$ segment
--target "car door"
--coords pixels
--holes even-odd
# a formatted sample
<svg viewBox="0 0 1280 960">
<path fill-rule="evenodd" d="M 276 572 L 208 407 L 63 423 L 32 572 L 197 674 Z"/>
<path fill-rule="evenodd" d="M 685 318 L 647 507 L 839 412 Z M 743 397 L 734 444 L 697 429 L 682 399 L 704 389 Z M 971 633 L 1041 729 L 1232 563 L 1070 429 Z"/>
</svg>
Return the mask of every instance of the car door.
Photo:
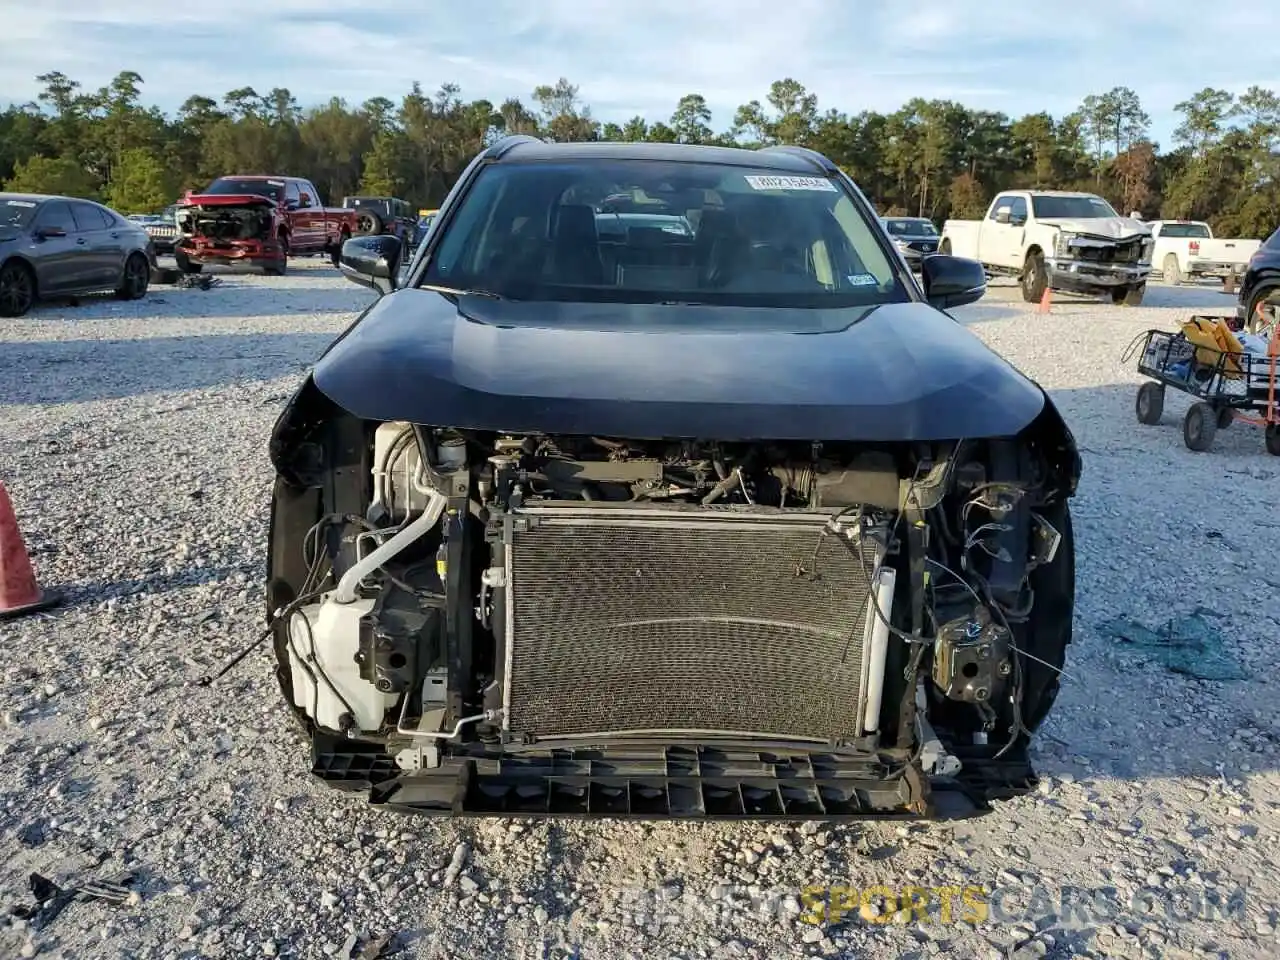
<svg viewBox="0 0 1280 960">
<path fill-rule="evenodd" d="M 120 245 L 120 231 L 111 229 L 111 220 L 96 205 L 83 201 L 70 201 L 70 207 L 79 231 L 77 246 L 86 245 L 84 283 L 88 286 L 104 288 L 117 286 L 123 274 L 124 257 Z"/>
<path fill-rule="evenodd" d="M 79 236 L 78 228 L 68 202 L 61 200 L 49 200 L 42 205 L 32 227 L 31 259 L 35 268 L 39 290 L 44 295 L 67 292 L 82 289 L 87 285 L 85 278 L 88 274 L 90 257 L 88 242 Z"/>
<path fill-rule="evenodd" d="M 1001 195 L 993 204 L 987 220 L 982 227 L 981 258 L 985 261 L 998 266 L 1013 268 L 1022 267 L 1021 239 L 1024 231 L 1027 217 L 1027 203 L 1025 197 L 1014 195 Z"/>
<path fill-rule="evenodd" d="M 310 215 L 309 222 L 311 232 L 310 244 L 313 249 L 319 249 L 324 247 L 327 237 L 327 226 L 326 219 L 317 189 L 311 181 L 300 180 L 299 185 L 302 195 L 309 197 L 311 206 L 307 209 Z"/>
</svg>

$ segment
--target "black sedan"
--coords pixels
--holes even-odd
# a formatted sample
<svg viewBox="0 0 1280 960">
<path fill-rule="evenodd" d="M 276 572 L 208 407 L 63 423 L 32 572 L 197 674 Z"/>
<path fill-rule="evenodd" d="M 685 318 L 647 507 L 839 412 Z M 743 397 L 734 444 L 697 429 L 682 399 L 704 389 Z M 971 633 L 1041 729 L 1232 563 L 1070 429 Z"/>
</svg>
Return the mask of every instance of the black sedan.
<svg viewBox="0 0 1280 960">
<path fill-rule="evenodd" d="M 112 290 L 122 299 L 139 299 L 147 293 L 154 257 L 146 230 L 104 206 L 85 200 L 53 196 L 0 193 L 0 316 L 12 317 L 24 315 L 37 300 Z"/>
</svg>

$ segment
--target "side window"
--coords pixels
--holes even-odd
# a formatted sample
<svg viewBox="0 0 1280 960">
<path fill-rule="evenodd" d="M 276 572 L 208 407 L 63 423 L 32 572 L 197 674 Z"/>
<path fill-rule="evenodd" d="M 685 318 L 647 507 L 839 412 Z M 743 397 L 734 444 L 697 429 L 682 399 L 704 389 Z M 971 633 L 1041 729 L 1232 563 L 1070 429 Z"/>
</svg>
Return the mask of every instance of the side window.
<svg viewBox="0 0 1280 960">
<path fill-rule="evenodd" d="M 1012 198 L 1011 207 L 1011 223 L 1017 224 L 1026 222 L 1027 218 L 1027 203 L 1026 198 L 1020 196 Z"/>
<path fill-rule="evenodd" d="M 62 201 L 52 201 L 44 205 L 41 209 L 36 225 L 40 229 L 60 229 L 69 234 L 77 232 L 78 228 L 68 204 Z"/>
<path fill-rule="evenodd" d="M 287 180 L 285 187 L 285 195 L 286 205 L 294 205 L 300 202 L 300 192 L 298 182 L 293 180 Z"/>
<path fill-rule="evenodd" d="M 83 202 L 73 202 L 70 206 L 79 231 L 92 231 L 105 229 L 110 225 L 99 209 L 91 204 Z"/>
<path fill-rule="evenodd" d="M 298 182 L 300 191 L 308 195 L 312 206 L 319 206 L 320 204 L 318 191 L 312 183 L 304 180 Z"/>
</svg>

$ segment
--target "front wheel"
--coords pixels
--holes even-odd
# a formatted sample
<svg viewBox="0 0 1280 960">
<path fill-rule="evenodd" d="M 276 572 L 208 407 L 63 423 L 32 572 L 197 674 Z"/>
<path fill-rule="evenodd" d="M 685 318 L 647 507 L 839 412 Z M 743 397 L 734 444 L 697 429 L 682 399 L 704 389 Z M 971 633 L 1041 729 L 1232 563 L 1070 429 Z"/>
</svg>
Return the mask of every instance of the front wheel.
<svg viewBox="0 0 1280 960">
<path fill-rule="evenodd" d="M 339 236 L 335 245 L 331 247 L 330 251 L 331 265 L 336 268 L 340 267 L 342 248 L 346 241 L 350 239 L 350 233 L 342 232 Z"/>
<path fill-rule="evenodd" d="M 174 248 L 174 254 L 175 261 L 180 271 L 185 274 L 199 274 L 203 268 L 202 264 L 192 262 L 187 254 L 183 250 Z"/>
<path fill-rule="evenodd" d="M 36 282 L 34 274 L 26 264 L 18 261 L 11 261 L 0 267 L 0 317 L 19 317 L 27 313 L 36 300 Z"/>
<path fill-rule="evenodd" d="M 1133 307 L 1140 306 L 1145 294 L 1146 284 L 1142 283 L 1129 287 L 1119 287 L 1111 290 L 1111 299 L 1114 304 Z"/>
<path fill-rule="evenodd" d="M 1040 252 L 1034 251 L 1027 255 L 1021 279 L 1021 287 L 1024 301 L 1032 303 L 1041 302 L 1048 287 L 1048 279 L 1043 256 Z"/>
<path fill-rule="evenodd" d="M 121 283 L 115 292 L 117 297 L 122 300 L 135 300 L 140 299 L 146 295 L 150 280 L 150 266 L 145 256 L 137 252 L 128 257 L 125 265 Z"/>
<path fill-rule="evenodd" d="M 1280 456 L 1280 424 L 1268 424 L 1265 429 L 1264 434 L 1265 447 L 1268 453 L 1274 456 Z"/>
<path fill-rule="evenodd" d="M 952 247 L 949 239 L 944 239 L 941 243 L 939 250 L 942 255 L 950 256 L 952 252 Z"/>
<path fill-rule="evenodd" d="M 1165 390 L 1163 384 L 1154 382 L 1146 382 L 1140 387 L 1137 394 L 1135 405 L 1136 416 L 1139 422 L 1146 425 L 1154 425 L 1160 422 L 1163 411 Z"/>
<path fill-rule="evenodd" d="M 1188 410 L 1184 422 L 1184 442 L 1188 449 L 1197 452 L 1205 452 L 1211 448 L 1217 431 L 1217 413 L 1210 404 L 1201 401 L 1192 404 Z"/>
<path fill-rule="evenodd" d="M 284 276 L 287 270 L 287 264 L 290 248 L 288 235 L 282 232 L 279 236 L 278 239 L 282 252 L 282 256 L 278 263 L 268 265 L 264 267 L 264 274 L 268 276 Z"/>
</svg>

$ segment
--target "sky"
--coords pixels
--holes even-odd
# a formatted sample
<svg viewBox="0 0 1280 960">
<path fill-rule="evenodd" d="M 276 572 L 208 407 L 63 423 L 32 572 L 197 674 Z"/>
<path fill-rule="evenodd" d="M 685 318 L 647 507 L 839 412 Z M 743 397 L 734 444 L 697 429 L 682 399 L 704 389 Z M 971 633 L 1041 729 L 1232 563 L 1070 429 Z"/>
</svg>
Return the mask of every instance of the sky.
<svg viewBox="0 0 1280 960">
<path fill-rule="evenodd" d="M 141 74 L 145 100 L 170 112 L 194 92 L 216 97 L 242 86 L 289 88 L 303 107 L 342 97 L 354 105 L 379 94 L 397 102 L 415 80 L 431 92 L 447 81 L 459 84 L 466 99 L 519 97 L 530 105 L 533 87 L 567 77 L 598 120 L 622 122 L 638 113 L 651 121 L 668 119 L 681 95 L 701 92 L 712 108 L 715 129 L 727 128 L 739 103 L 765 98 L 771 81 L 791 76 L 818 96 L 819 109 L 893 111 L 913 97 L 953 99 L 973 108 L 1019 115 L 1044 109 L 1060 118 L 1087 96 L 1122 84 L 1136 89 L 1152 119 L 1152 135 L 1166 147 L 1177 124 L 1175 105 L 1206 85 L 1241 93 L 1251 84 L 1280 90 L 1280 64 L 1256 38 L 1280 36 L 1280 1 L 1264 0 L 1078 0 L 1049 6 L 1018 0 L 879 0 L 470 0 L 371 0 L 366 6 L 294 0 L 141 3 L 118 0 L 0 0 L 0 104 L 33 100 L 40 89 L 36 75 L 58 69 L 92 91 L 124 69 Z"/>
</svg>

